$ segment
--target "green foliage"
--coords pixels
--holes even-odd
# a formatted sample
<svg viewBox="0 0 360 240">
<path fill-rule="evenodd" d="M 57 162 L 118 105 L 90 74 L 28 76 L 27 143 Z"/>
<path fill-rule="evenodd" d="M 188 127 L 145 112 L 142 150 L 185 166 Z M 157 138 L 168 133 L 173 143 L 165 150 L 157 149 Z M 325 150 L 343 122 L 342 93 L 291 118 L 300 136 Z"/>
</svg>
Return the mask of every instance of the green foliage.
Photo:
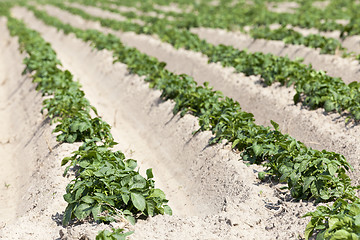
<svg viewBox="0 0 360 240">
<path fill-rule="evenodd" d="M 83 111 L 79 111 L 75 117 L 68 117 L 63 119 L 60 124 L 56 125 L 54 132 L 62 132 L 57 136 L 57 140 L 61 142 L 73 143 L 74 142 L 82 142 L 91 140 L 95 140 L 99 142 L 103 142 L 114 145 L 113 142 L 113 138 L 110 132 L 111 126 L 98 117 L 90 118 L 87 112 Z"/>
<path fill-rule="evenodd" d="M 322 36 L 318 34 L 311 34 L 307 36 L 304 36 L 294 30 L 283 27 L 273 30 L 268 27 L 260 27 L 249 30 L 252 37 L 272 40 L 283 40 L 286 44 L 303 45 L 312 48 L 320 48 L 320 53 L 325 54 L 335 54 L 336 50 L 344 50 L 339 41 L 333 38 L 327 38 Z"/>
<path fill-rule="evenodd" d="M 153 34 L 157 34 L 162 41 L 170 43 L 176 48 L 183 48 L 203 53 L 209 58 L 209 62 L 219 62 L 226 67 L 234 67 L 237 72 L 241 72 L 247 75 L 260 75 L 266 84 L 270 85 L 275 82 L 279 82 L 283 85 L 289 86 L 294 84 L 296 92 L 294 99 L 295 103 L 300 102 L 312 109 L 323 108 L 326 112 L 336 111 L 342 114 L 347 114 L 351 118 L 357 121 L 360 120 L 360 93 L 358 85 L 355 82 L 347 85 L 339 78 L 330 77 L 323 72 L 314 70 L 311 66 L 303 64 L 299 61 L 292 61 L 286 57 L 279 57 L 271 54 L 255 53 L 249 53 L 245 51 L 241 51 L 231 46 L 220 45 L 216 46 L 212 45 L 201 39 L 196 35 L 185 29 L 180 29 L 176 22 L 168 21 L 154 17 L 142 16 L 137 16 L 148 24 L 141 26 L 137 24 L 129 22 L 120 22 L 115 20 L 102 18 L 93 16 L 77 8 L 69 7 L 61 3 L 51 2 L 55 5 L 89 20 L 98 21 L 105 27 L 109 27 L 115 30 L 128 31 L 133 31 L 137 33 Z M 334 39 L 326 39 L 317 35 L 309 35 L 299 42 L 315 48 L 321 46 L 324 52 L 334 52 L 337 48 L 341 48 L 338 41 Z M 56 26 L 61 27 L 66 33 L 70 27 L 62 23 L 58 23 L 57 19 L 50 19 L 43 17 L 44 21 L 49 23 L 56 22 Z M 110 43 L 105 47 L 102 39 L 96 39 L 97 43 L 95 43 L 98 49 L 106 48 L 109 50 L 117 46 L 110 47 L 115 43 Z M 101 6 L 104 10 L 112 10 L 113 12 L 120 13 L 119 11 L 112 8 Z M 293 42 L 299 41 L 298 37 L 293 38 L 289 37 L 287 41 Z M 282 37 L 283 31 L 287 31 L 282 28 L 277 34 Z M 91 38 L 87 39 L 80 35 L 78 36 L 86 41 Z M 38 12 L 36 13 L 39 17 L 44 13 Z M 87 35 L 90 35 L 88 31 L 83 32 Z M 137 14 L 131 13 L 132 16 Z"/>
<path fill-rule="evenodd" d="M 125 240 L 127 236 L 131 235 L 134 232 L 129 232 L 123 233 L 124 230 L 122 229 L 117 229 L 113 228 L 112 231 L 104 230 L 98 233 L 97 237 L 96 235 L 96 240 Z"/>
<path fill-rule="evenodd" d="M 163 99 L 172 99 L 176 102 L 173 112 L 182 114 L 190 113 L 199 118 L 200 130 L 211 130 L 215 136 L 209 143 L 216 143 L 226 139 L 233 143 L 233 147 L 242 152 L 242 158 L 251 163 L 264 164 L 267 168 L 267 174 L 287 183 L 293 197 L 299 199 L 314 199 L 318 201 L 327 201 L 342 197 L 352 199 L 354 195 L 354 190 L 349 184 L 349 177 L 344 173 L 351 168 L 342 155 L 325 151 L 319 151 L 308 148 L 302 143 L 280 132 L 276 123 L 273 123 L 275 130 L 254 124 L 253 115 L 242 111 L 238 103 L 229 98 L 225 98 L 219 91 L 213 91 L 207 83 L 203 87 L 197 85 L 193 79 L 185 74 L 177 75 L 165 69 L 165 64 L 156 59 L 141 53 L 136 49 L 123 46 L 120 40 L 111 34 L 107 35 L 94 30 L 81 30 L 62 23 L 57 19 L 33 8 L 32 9 L 36 15 L 47 23 L 61 29 L 66 29 L 85 41 L 90 41 L 96 48 L 101 49 L 105 48 L 114 52 L 114 60 L 127 64 L 130 72 L 140 75 L 144 75 L 151 86 L 161 90 Z M 220 57 L 224 64 L 235 61 L 247 74 L 258 74 L 265 69 L 269 69 L 273 72 L 277 71 L 282 73 L 287 71 L 283 67 L 284 63 L 293 64 L 292 68 L 304 66 L 297 62 L 292 62 L 286 58 L 278 58 L 274 56 L 257 53 L 252 55 L 222 46 L 215 47 L 193 37 L 194 42 L 188 40 L 185 36 L 176 42 L 191 49 L 198 47 L 205 50 L 214 62 Z M 301 76 L 307 73 L 313 76 L 327 77 L 322 73 L 307 68 L 301 72 L 296 72 L 296 76 L 305 80 L 306 76 Z M 170 39 L 171 35 L 177 36 L 182 31 L 171 28 L 171 33 L 164 31 Z M 288 84 L 288 76 L 277 76 L 284 84 Z M 307 93 L 316 92 L 312 87 L 305 86 L 303 91 Z M 309 101 L 307 105 L 314 106 L 319 103 Z M 271 74 L 267 79 L 270 83 L 274 80 Z M 273 62 L 277 63 L 274 67 Z"/>
<path fill-rule="evenodd" d="M 345 172 L 352 168 L 342 155 L 331 152 L 313 150 L 302 143 L 280 132 L 278 124 L 272 121 L 273 129 L 255 124 L 252 114 L 243 112 L 238 103 L 211 89 L 208 84 L 199 87 L 192 78 L 186 75 L 177 75 L 164 69 L 165 64 L 134 49 L 126 47 L 113 35 L 106 35 L 94 30 L 84 31 L 73 27 L 30 7 L 36 15 L 47 23 L 92 43 L 98 49 L 107 49 L 114 52 L 114 60 L 127 64 L 130 72 L 145 76 L 150 86 L 162 90 L 162 99 L 173 99 L 176 104 L 173 112 L 182 114 L 191 113 L 199 118 L 200 130 L 211 130 L 215 136 L 209 143 L 215 143 L 226 139 L 232 143 L 232 147 L 241 151 L 243 160 L 253 163 L 263 164 L 268 170 L 258 175 L 262 180 L 266 176 L 277 178 L 280 182 L 286 182 L 293 197 L 297 199 L 313 199 L 324 202 L 336 200 L 332 207 L 319 207 L 315 212 L 304 215 L 313 217 L 306 230 L 306 238 L 317 234 L 317 239 L 358 239 L 358 209 L 359 200 L 355 195 L 355 187 L 351 186 L 350 179 Z M 232 10 L 224 7 L 212 8 L 202 2 L 195 6 L 203 6 L 204 11 L 199 8 L 198 17 L 186 14 L 174 21 L 161 21 L 152 17 L 138 17 L 148 23 L 144 26 L 94 17 L 84 12 L 57 4 L 63 8 L 87 19 L 99 21 L 104 26 L 119 30 L 158 35 L 161 40 L 168 42 L 178 48 L 183 48 L 201 52 L 209 57 L 209 62 L 219 62 L 224 66 L 232 66 L 239 72 L 243 72 L 248 75 L 260 74 L 268 86 L 277 81 L 284 85 L 294 85 L 297 92 L 294 98 L 295 103 L 301 101 L 312 109 L 322 107 L 327 111 L 349 112 L 355 120 L 360 120 L 359 101 L 359 83 L 344 84 L 339 78 L 332 78 L 320 71 L 316 71 L 300 62 L 267 54 L 257 53 L 250 54 L 227 46 L 213 46 L 186 29 L 197 26 L 232 28 L 231 20 L 240 26 L 250 23 L 261 26 L 273 22 L 310 27 L 323 25 L 323 29 L 336 29 L 340 26 L 330 17 L 322 24 L 320 18 L 307 18 L 303 11 L 307 9 L 318 14 L 323 14 L 304 3 L 297 16 L 279 15 L 259 10 L 265 7 L 260 2 L 253 7 L 233 8 L 242 17 L 234 17 Z M 148 169 L 147 178 L 137 179 L 141 186 L 151 186 L 132 192 L 132 184 L 122 184 L 118 192 L 114 191 L 111 184 L 105 181 L 100 181 L 101 176 L 116 178 L 127 169 L 126 165 L 129 160 L 122 158 L 120 153 L 106 150 L 102 151 L 103 145 L 93 144 L 99 140 L 91 134 L 86 134 L 82 148 L 96 149 L 96 156 L 76 151 L 71 158 L 65 158 L 63 162 L 79 169 L 77 179 L 68 185 L 66 199 L 69 204 L 66 212 L 65 223 L 74 218 L 83 219 L 89 216 L 105 221 L 111 221 L 117 213 L 113 206 L 131 208 L 121 212 L 130 219 L 135 214 L 149 215 L 156 210 L 160 213 L 171 213 L 162 192 L 151 188 L 152 174 Z M 305 41 L 314 47 L 327 45 L 340 47 L 336 42 L 330 43 L 316 36 L 311 36 Z M 102 160 L 106 158 L 112 159 L 118 157 L 123 161 L 119 166 Z M 81 134 L 84 128 L 77 123 L 70 135 Z M 102 231 L 99 236 L 111 236 L 110 232 Z M 286 41 L 298 41 L 298 37 L 290 38 Z M 97 192 L 105 190 L 106 194 L 100 196 Z M 149 5 L 143 4 L 140 8 L 149 9 Z M 322 48 L 331 52 L 334 47 Z M 57 116 L 59 111 L 55 109 L 53 113 Z M 132 12 L 128 17 L 137 17 Z M 102 211 L 109 214 L 98 215 Z M 95 165 L 86 165 L 94 161 Z M 88 5 L 94 1 L 86 1 Z M 81 202 L 73 202 L 76 198 Z M 94 186 L 94 181 L 100 186 Z M 175 12 L 168 15 L 175 16 Z M 123 187 L 127 189 L 122 193 Z"/>
<path fill-rule="evenodd" d="M 137 165 L 136 161 L 132 159 L 125 159 L 124 154 L 118 151 L 113 152 L 105 146 L 98 146 L 95 141 L 85 142 L 71 157 L 63 158 L 62 166 L 70 162 L 64 173 L 65 175 L 70 167 L 76 167 L 76 178 L 67 186 L 64 198 L 68 203 L 63 224 L 67 225 L 72 218 L 83 219 L 91 215 L 96 220 L 107 221 L 113 221 L 115 216 L 120 212 L 131 222 L 135 222 L 134 216 L 144 215 L 147 216 L 153 216 L 157 214 L 171 214 L 171 209 L 166 205 L 167 201 L 163 192 L 159 189 L 155 189 L 151 169 L 147 170 L 147 178 L 142 177 L 136 169 Z M 107 212 L 106 216 L 98 216 L 103 212 Z"/>
<path fill-rule="evenodd" d="M 357 198 L 355 201 L 351 202 L 341 199 L 336 200 L 330 207 L 326 206 L 320 206 L 313 212 L 307 213 L 304 217 L 310 216 L 311 219 L 306 228 L 305 233 L 305 237 L 307 240 L 311 236 L 315 234 L 317 235 L 316 240 L 332 240 L 341 239 L 356 240 L 360 239 L 360 200 Z"/>
</svg>

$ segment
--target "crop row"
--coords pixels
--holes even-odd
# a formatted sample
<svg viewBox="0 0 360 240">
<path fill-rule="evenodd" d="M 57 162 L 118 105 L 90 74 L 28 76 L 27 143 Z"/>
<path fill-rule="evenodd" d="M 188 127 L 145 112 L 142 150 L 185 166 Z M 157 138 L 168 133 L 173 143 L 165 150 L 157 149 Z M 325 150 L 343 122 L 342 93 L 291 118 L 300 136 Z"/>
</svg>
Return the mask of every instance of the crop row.
<svg viewBox="0 0 360 240">
<path fill-rule="evenodd" d="M 311 34 L 307 36 L 303 36 L 301 33 L 283 26 L 277 29 L 273 30 L 266 26 L 252 26 L 250 31 L 248 33 L 254 38 L 258 38 L 272 40 L 282 40 L 287 44 L 303 45 L 312 48 L 319 48 L 321 54 L 334 54 L 341 50 L 343 57 L 355 56 L 355 53 L 349 53 L 341 44 L 337 39 L 325 37 L 318 34 Z M 170 19 L 171 25 L 178 28 L 184 28 L 189 29 L 192 27 L 208 26 L 209 22 L 205 18 L 209 15 L 202 15 L 203 8 L 199 13 L 192 12 L 180 13 L 159 10 L 152 5 L 141 2 L 141 6 L 138 8 L 146 15 L 137 16 L 130 12 L 127 13 L 123 12 L 122 14 L 130 18 L 138 17 L 141 19 L 152 19 L 145 13 L 154 12 L 166 18 Z M 220 27 L 222 28 L 231 29 L 233 24 L 232 18 L 227 20 L 223 19 Z M 102 2 L 102 8 L 109 8 L 110 3 L 113 4 L 113 2 Z M 91 4 L 91 1 L 85 0 L 84 3 Z M 214 8 L 214 6 L 207 5 L 207 8 Z M 222 4 L 219 8 L 225 8 Z M 227 6 L 227 12 L 229 12 L 229 6 Z M 215 28 L 220 26 L 211 26 Z M 216 6 L 216 11 L 218 10 Z M 211 22 L 213 22 L 212 18 Z"/>
<path fill-rule="evenodd" d="M 292 29 L 285 27 L 281 27 L 273 30 L 268 27 L 257 27 L 250 30 L 251 36 L 256 39 L 279 40 L 283 40 L 285 44 L 302 45 L 312 48 L 320 48 L 320 53 L 325 54 L 334 54 L 338 51 L 346 51 L 339 41 L 333 38 L 329 38 L 322 36 L 318 34 L 311 34 L 307 36 L 304 36 L 300 33 Z M 344 52 L 344 56 L 346 56 L 347 52 Z"/>
<path fill-rule="evenodd" d="M 227 46 L 223 45 L 215 46 L 201 39 L 195 34 L 185 29 L 180 29 L 161 19 L 153 17 L 147 18 L 146 25 L 143 26 L 129 21 L 120 21 L 93 16 L 78 8 L 70 7 L 62 3 L 48 2 L 64 10 L 80 16 L 88 20 L 99 21 L 101 25 L 115 30 L 130 31 L 140 34 L 157 34 L 161 40 L 169 43 L 176 48 L 180 47 L 202 53 L 208 57 L 210 62 L 219 62 L 226 67 L 234 67 L 236 72 L 241 72 L 247 75 L 260 75 L 266 85 L 270 85 L 275 82 L 279 82 L 283 85 L 289 86 L 294 84 L 296 92 L 294 99 L 295 103 L 301 102 L 312 109 L 320 108 L 324 108 L 326 112 L 336 111 L 340 113 L 348 114 L 349 119 L 360 120 L 360 83 L 354 82 L 347 85 L 339 78 L 330 77 L 322 71 L 316 71 L 309 65 L 302 64 L 300 61 L 292 61 L 287 57 L 280 57 L 272 54 L 254 53 L 249 53 L 246 51 L 241 51 L 231 46 Z M 115 12 L 121 14 L 117 9 L 111 9 Z M 133 11 L 130 15 L 136 15 Z"/>
<path fill-rule="evenodd" d="M 341 31 L 341 36 L 354 35 L 358 33 L 359 29 L 357 24 L 358 20 L 356 13 L 360 6 L 352 1 L 344 1 L 334 0 L 323 10 L 313 6 L 312 5 L 314 1 L 300 1 L 300 6 L 295 13 L 278 13 L 267 10 L 266 1 L 257 1 L 252 4 L 240 1 L 234 5 L 231 1 L 225 0 L 220 1 L 218 5 L 214 6 L 207 1 L 203 1 L 196 3 L 192 0 L 174 1 L 180 3 L 180 7 L 188 6 L 192 6 L 194 11 L 186 12 L 163 11 L 153 6 L 153 2 L 163 5 L 169 4 L 169 2 L 159 1 L 133 1 L 132 4 L 126 3 L 134 7 L 137 2 L 139 10 L 146 12 L 154 12 L 175 19 L 177 25 L 188 28 L 193 27 L 205 27 L 229 29 L 231 30 L 236 29 L 242 30 L 245 26 L 251 26 L 257 32 L 257 28 L 261 29 L 275 23 L 280 25 L 284 28 L 289 25 L 310 28 L 315 28 L 325 31 L 337 30 Z M 334 50 L 338 47 L 343 50 L 339 41 L 332 38 L 324 37 L 318 34 L 311 34 L 310 37 L 305 37 L 300 33 L 293 30 L 289 31 L 282 30 L 281 35 L 287 39 L 286 43 L 297 44 L 303 44 L 309 47 L 322 48 L 321 52 L 324 53 L 334 54 Z M 279 31 L 271 30 L 267 29 L 266 34 L 266 39 L 279 40 Z M 351 21 L 345 26 L 336 22 L 337 19 L 351 19 Z M 349 56 L 350 53 L 344 52 L 344 56 Z M 260 37 L 259 34 L 255 35 L 250 32 L 254 37 Z M 84 1 L 88 4 L 92 1 Z M 118 3 L 123 4 L 123 0 Z M 265 35 L 261 35 L 262 39 Z M 288 39 L 292 39 L 291 43 Z"/>
<path fill-rule="evenodd" d="M 312 218 L 306 230 L 307 237 L 318 231 L 326 238 L 346 233 L 350 236 L 357 236 L 357 211 L 348 211 L 348 209 L 360 209 L 359 200 L 355 195 L 356 187 L 350 186 L 350 179 L 345 172 L 351 168 L 342 155 L 324 150 L 318 151 L 307 147 L 302 143 L 287 135 L 282 134 L 279 130 L 277 123 L 271 122 L 274 129 L 267 127 L 256 125 L 252 114 L 242 111 L 240 105 L 236 102 L 217 91 L 213 91 L 207 83 L 202 87 L 198 85 L 190 76 L 183 74 L 177 75 L 165 69 L 166 64 L 138 51 L 137 49 L 124 46 L 118 38 L 110 34 L 106 35 L 96 30 L 82 30 L 65 23 L 43 11 L 38 10 L 34 7 L 28 6 L 34 13 L 36 17 L 48 24 L 62 30 L 67 34 L 72 33 L 77 37 L 87 42 L 91 42 L 96 49 L 106 49 L 113 52 L 114 61 L 119 61 L 127 65 L 130 72 L 144 77 L 151 87 L 161 90 L 163 99 L 173 99 L 176 104 L 173 110 L 174 114 L 180 112 L 181 116 L 188 113 L 198 117 L 200 127 L 198 131 L 211 130 L 214 136 L 210 143 L 216 143 L 226 139 L 232 143 L 232 147 L 241 151 L 242 160 L 252 163 L 262 164 L 267 168 L 266 172 L 258 174 L 260 178 L 271 177 L 287 183 L 292 196 L 297 199 L 313 199 L 317 201 L 324 201 L 337 200 L 332 207 L 319 207 L 315 212 L 306 214 Z"/>
<path fill-rule="evenodd" d="M 264 0 L 252 1 L 251 3 L 244 1 L 237 1 L 234 5 L 234 1 L 224 0 L 220 0 L 218 5 L 213 6 L 209 1 L 175 0 L 174 2 L 178 4 L 182 10 L 191 5 L 193 12 L 197 12 L 195 19 L 191 22 L 199 24 L 199 26 L 229 29 L 238 29 L 248 25 L 253 26 L 265 26 L 276 23 L 284 26 L 288 25 L 306 28 L 314 28 L 323 31 L 329 31 L 338 30 L 342 32 L 342 36 L 355 35 L 359 32 L 357 12 L 359 12 L 360 5 L 352 0 L 332 0 L 325 8 L 321 9 L 314 6 L 315 0 L 296 1 L 300 6 L 295 9 L 295 13 L 279 13 L 268 10 L 267 3 L 269 2 Z M 164 11 L 153 7 L 153 3 L 161 5 L 168 5 L 170 1 L 156 0 L 148 0 L 146 1 L 125 1 L 125 5 L 136 7 L 143 11 L 151 11 L 164 14 Z M 194 14 L 185 11 L 181 13 L 171 12 L 171 16 L 176 17 L 183 15 L 185 19 L 191 16 L 195 16 Z M 350 21 L 345 26 L 335 21 L 339 19 L 345 19 Z M 112 2 L 123 4 L 123 1 L 114 1 Z M 135 5 L 140 3 L 140 6 Z"/>
<path fill-rule="evenodd" d="M 0 3 L 1 14 L 7 17 L 10 34 L 18 37 L 21 50 L 27 53 L 24 62 L 26 66 L 24 73 L 30 73 L 37 90 L 47 97 L 43 102 L 43 111 L 45 110 L 52 123 L 57 123 L 54 132 L 58 133 L 57 141 L 69 143 L 78 142 L 84 143 L 71 156 L 64 158 L 60 164 L 64 165 L 70 163 L 65 170 L 64 176 L 72 166 L 75 170 L 75 178 L 67 186 L 64 198 L 67 203 L 63 219 L 63 226 L 67 225 L 74 219 L 83 220 L 91 215 L 95 221 L 108 222 L 114 221 L 119 218 L 119 214 L 127 219 L 134 225 L 135 218 L 141 215 L 150 216 L 157 214 L 171 214 L 171 210 L 167 203 L 165 195 L 160 189 L 155 189 L 152 170 L 148 168 L 145 179 L 136 169 L 137 165 L 135 160 L 126 158 L 122 152 L 112 150 L 113 146 L 117 144 L 112 137 L 110 125 L 101 119 L 95 109 L 84 96 L 84 92 L 80 88 L 80 84 L 73 80 L 73 75 L 67 70 L 63 71 L 59 67 L 60 63 L 50 45 L 44 41 L 38 32 L 28 29 L 24 23 L 10 16 L 8 10 L 11 5 L 6 3 Z M 122 233 L 123 229 L 113 229 L 115 232 L 101 231 L 96 239 L 112 239 L 117 236 L 123 238 L 132 233 Z"/>
<path fill-rule="evenodd" d="M 209 27 L 225 28 L 229 29 L 235 27 L 242 27 L 248 25 L 266 25 L 274 23 L 278 23 L 282 25 L 290 25 L 308 28 L 317 28 L 324 31 L 341 30 L 344 26 L 334 21 L 338 19 L 350 19 L 356 16 L 356 11 L 359 7 L 354 1 L 350 0 L 340 1 L 342 0 L 332 0 L 328 6 L 322 9 L 313 6 L 314 0 L 298 1 L 299 6 L 294 13 L 279 13 L 268 10 L 266 3 L 270 1 L 261 0 L 249 2 L 243 1 L 238 1 L 234 2 L 229 0 L 220 0 L 218 4 L 214 5 L 208 1 L 180 0 L 175 0 L 171 3 L 178 3 L 179 9 L 184 10 L 190 6 L 194 12 L 196 12 L 202 25 L 205 24 Z M 169 5 L 170 1 L 158 0 L 130 1 L 115 1 L 110 2 L 138 8 L 139 10 L 147 12 L 152 11 L 158 13 L 165 13 L 161 9 L 154 7 L 154 3 L 163 6 Z M 171 16 L 177 17 L 181 15 L 187 17 L 189 13 L 185 11 L 179 13 L 172 11 Z M 228 19 L 233 19 L 233 23 L 230 25 Z"/>
</svg>

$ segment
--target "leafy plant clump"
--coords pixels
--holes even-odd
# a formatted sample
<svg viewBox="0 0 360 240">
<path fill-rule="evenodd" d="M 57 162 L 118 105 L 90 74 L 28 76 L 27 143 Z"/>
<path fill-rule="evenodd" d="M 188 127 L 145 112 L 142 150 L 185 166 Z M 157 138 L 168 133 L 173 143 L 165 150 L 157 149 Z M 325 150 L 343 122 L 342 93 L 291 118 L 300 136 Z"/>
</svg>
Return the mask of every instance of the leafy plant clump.
<svg viewBox="0 0 360 240">
<path fill-rule="evenodd" d="M 146 170 L 147 178 L 142 177 L 136 170 L 137 164 L 135 160 L 131 159 L 125 159 L 124 154 L 119 151 L 114 152 L 110 150 L 105 146 L 99 146 L 91 142 L 85 142 L 73 156 L 65 158 L 61 163 L 64 165 L 70 162 L 64 173 L 65 176 L 70 167 L 77 166 L 78 168 L 76 178 L 67 186 L 64 198 L 68 203 L 63 221 L 64 225 L 68 224 L 72 218 L 83 219 L 91 215 L 96 220 L 107 222 L 113 221 L 119 210 L 132 224 L 136 224 L 134 216 L 140 215 L 151 216 L 158 214 L 172 214 L 171 209 L 166 205 L 167 201 L 164 192 L 159 189 L 155 189 L 152 171 L 151 169 Z M 100 216 L 102 212 L 107 212 L 106 216 Z"/>
<path fill-rule="evenodd" d="M 321 206 L 317 208 L 314 212 L 308 213 L 304 216 L 310 216 L 311 219 L 307 226 L 305 231 L 305 235 L 306 239 L 316 234 L 319 240 L 323 239 L 328 240 L 343 239 L 356 240 L 360 239 L 360 200 L 358 197 L 355 201 L 351 202 L 341 199 L 335 201 L 332 206 Z"/>
</svg>

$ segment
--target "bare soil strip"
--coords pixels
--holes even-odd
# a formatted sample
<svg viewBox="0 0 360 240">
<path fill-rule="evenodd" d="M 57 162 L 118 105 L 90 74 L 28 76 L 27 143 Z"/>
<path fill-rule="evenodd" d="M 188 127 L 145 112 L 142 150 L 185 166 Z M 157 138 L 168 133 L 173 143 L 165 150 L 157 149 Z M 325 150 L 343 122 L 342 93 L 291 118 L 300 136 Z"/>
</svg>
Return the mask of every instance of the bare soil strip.
<svg viewBox="0 0 360 240">
<path fill-rule="evenodd" d="M 0 157 L 0 239 L 54 239 L 58 237 L 60 228 L 57 221 L 65 206 L 62 196 L 69 180 L 62 177 L 63 170 L 60 166 L 60 159 L 70 152 L 69 146 L 63 145 L 57 145 L 48 120 L 41 115 L 42 101 L 41 94 L 37 92 L 30 78 L 21 74 L 24 69 L 22 62 L 25 55 L 19 53 L 17 38 L 11 38 L 8 31 L 5 18 L 0 18 L 0 31 L 3 35 L 0 39 L 0 98 Z"/>
<path fill-rule="evenodd" d="M 183 118 L 171 114 L 174 103 L 160 101 L 160 92 L 149 89 L 147 84 L 139 77 L 127 74 L 126 66 L 120 63 L 112 64 L 111 52 L 103 51 L 94 51 L 89 45 L 77 39 L 72 35 L 66 36 L 38 20 L 28 11 L 22 8 L 14 8 L 12 12 L 16 17 L 24 19 L 27 24 L 42 34 L 44 38 L 52 44 L 65 68 L 74 73 L 84 85 L 86 95 L 106 121 L 113 124 L 113 135 L 120 144 L 120 149 L 127 149 L 126 154 L 139 160 L 142 171 L 149 166 L 153 167 L 157 185 L 162 188 L 170 199 L 170 205 L 174 207 L 174 216 L 159 216 L 137 223 L 134 239 L 285 239 L 297 239 L 303 232 L 308 219 L 300 219 L 301 215 L 313 208 L 312 203 L 292 202 L 288 195 L 274 187 L 270 187 L 266 184 L 259 184 L 255 176 L 259 169 L 255 166 L 247 167 L 239 160 L 238 156 L 222 145 L 208 146 L 207 142 L 211 135 L 208 131 L 194 136 L 190 133 L 198 128 L 197 120 L 188 114 Z M 67 230 L 72 234 L 84 230 L 76 226 Z M 74 18 L 68 18 L 76 26 L 79 22 Z M 82 22 L 86 27 L 91 23 Z M 59 16 L 63 21 L 66 15 Z"/>
<path fill-rule="evenodd" d="M 8 58 L 13 54 L 12 51 L 17 50 L 16 39 L 10 40 L 9 34 L 6 27 L 6 20 L 2 17 L 0 20 L 0 31 L 4 33 L 4 37 L 0 38 L 0 49 L 2 53 L 0 56 L 0 113 L 0 155 L 1 157 L 0 162 L 1 166 L 0 173 L 0 228 L 6 224 L 4 220 L 7 219 L 8 222 L 12 221 L 16 218 L 17 212 L 17 208 L 20 198 L 16 191 L 18 184 L 16 177 L 18 174 L 18 163 L 14 161 L 13 156 L 16 151 L 15 149 L 14 138 L 12 135 L 12 131 L 16 130 L 16 126 L 12 126 L 11 115 L 8 113 L 11 108 L 9 97 L 9 89 L 14 88 L 13 86 L 17 78 L 20 83 L 22 79 L 21 74 L 21 69 L 23 66 L 21 63 L 21 54 L 16 55 L 12 58 Z M 12 67 L 10 62 L 16 62 L 18 60 L 20 62 Z"/>
<path fill-rule="evenodd" d="M 126 44 L 137 48 L 141 51 L 158 59 L 167 63 L 167 68 L 178 73 L 185 73 L 191 75 L 200 84 L 207 80 L 214 89 L 222 91 L 225 95 L 238 101 L 244 110 L 253 113 L 258 124 L 269 125 L 271 120 L 278 122 L 283 132 L 288 133 L 292 136 L 312 147 L 320 150 L 325 149 L 343 154 L 354 167 L 355 171 L 351 173 L 355 182 L 359 181 L 357 177 L 360 171 L 359 162 L 360 145 L 359 144 L 359 126 L 346 125 L 343 118 L 336 114 L 325 114 L 323 110 L 310 111 L 304 108 L 299 104 L 294 106 L 292 98 L 294 94 L 294 89 L 282 87 L 275 85 L 268 87 L 263 87 L 259 78 L 255 76 L 247 77 L 241 74 L 234 74 L 232 68 L 224 68 L 217 64 L 207 64 L 207 58 L 198 53 L 193 52 L 181 49 L 179 50 L 174 49 L 170 44 L 163 43 L 155 38 L 145 35 L 137 35 L 133 33 L 128 33 L 116 32 L 106 28 L 102 28 L 97 22 L 85 21 L 83 19 L 61 10 L 55 7 L 47 6 L 48 13 L 57 17 L 79 28 L 95 28 L 104 32 L 110 32 L 116 35 Z M 218 38 L 224 41 L 229 38 Z"/>
<path fill-rule="evenodd" d="M 277 2 L 275 3 L 268 3 L 267 6 L 268 10 L 273 12 L 282 13 L 295 13 L 297 8 L 299 8 L 299 4 L 296 2 Z"/>
<path fill-rule="evenodd" d="M 124 21 L 128 20 L 127 18 L 118 14 L 108 11 L 107 14 L 107 18 L 110 18 L 119 21 Z M 89 8 L 89 14 L 93 15 L 94 16 L 101 16 L 101 13 L 103 13 L 98 11 L 102 9 L 100 9 L 96 7 L 93 7 Z M 78 3 L 67 3 L 65 4 L 71 7 L 80 8 L 84 5 L 82 5 Z M 142 20 L 138 19 L 131 19 L 131 22 L 141 25 L 144 25 L 144 23 Z M 150 12 L 146 14 L 150 16 L 156 16 L 158 15 L 154 12 Z M 128 8 L 132 11 L 135 11 L 138 15 L 139 13 L 139 12 L 132 9 L 133 8 Z M 124 7 L 122 7 L 121 8 L 124 12 Z"/>
</svg>

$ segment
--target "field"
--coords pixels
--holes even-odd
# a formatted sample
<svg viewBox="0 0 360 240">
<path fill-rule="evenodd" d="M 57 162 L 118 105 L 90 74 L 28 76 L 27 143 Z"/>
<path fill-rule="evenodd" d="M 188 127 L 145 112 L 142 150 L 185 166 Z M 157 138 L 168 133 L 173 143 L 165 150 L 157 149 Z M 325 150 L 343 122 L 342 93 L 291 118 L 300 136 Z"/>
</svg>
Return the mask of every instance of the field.
<svg viewBox="0 0 360 240">
<path fill-rule="evenodd" d="M 360 9 L 360 3 L 351 0 L 307 1 L 177 0 L 125 0 L 11 1 L 3 0 L 0 6 L 0 239 L 241 239 L 360 239 L 360 137 L 360 31 L 357 13 Z"/>
</svg>

